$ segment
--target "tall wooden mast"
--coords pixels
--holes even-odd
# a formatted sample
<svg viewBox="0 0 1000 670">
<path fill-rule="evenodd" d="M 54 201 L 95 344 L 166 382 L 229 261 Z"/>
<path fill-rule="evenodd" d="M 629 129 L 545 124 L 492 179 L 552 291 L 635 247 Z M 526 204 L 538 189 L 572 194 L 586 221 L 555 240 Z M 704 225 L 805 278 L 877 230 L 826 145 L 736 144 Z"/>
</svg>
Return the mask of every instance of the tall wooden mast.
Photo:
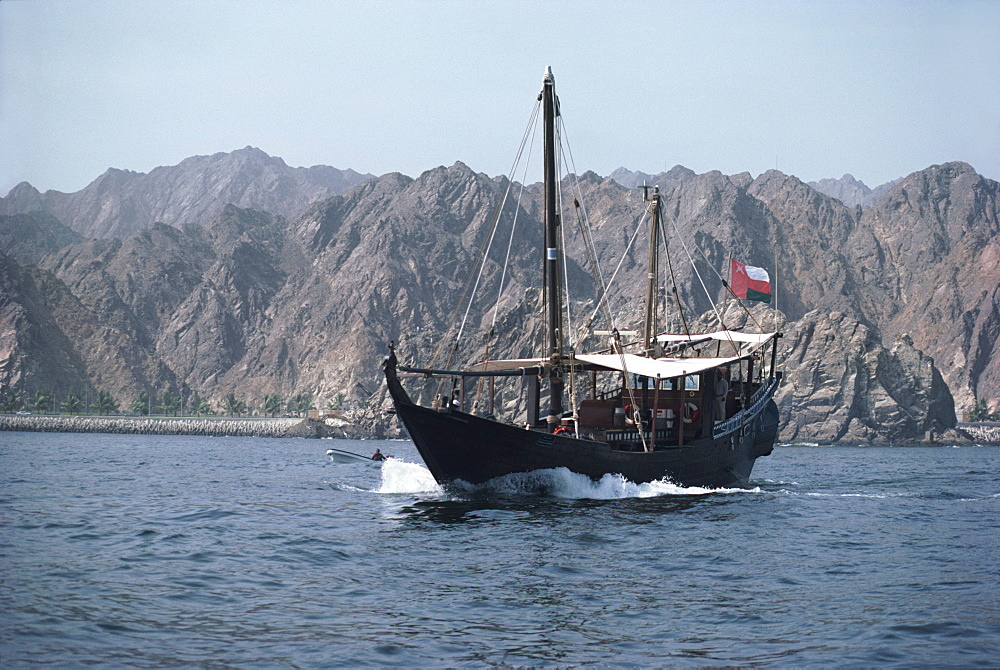
<svg viewBox="0 0 1000 670">
<path fill-rule="evenodd" d="M 548 352 L 552 364 L 549 371 L 550 389 L 549 422 L 553 425 L 557 423 L 563 412 L 562 400 L 564 385 L 562 366 L 563 345 L 562 310 L 562 293 L 560 288 L 559 237 L 559 219 L 557 189 L 555 119 L 558 114 L 558 101 L 554 89 L 554 78 L 551 68 L 547 66 L 543 85 L 544 160 L 545 212 L 544 222 L 545 248 L 544 270 L 547 296 Z"/>
<path fill-rule="evenodd" d="M 654 186 L 652 198 L 648 198 L 648 187 L 644 185 L 644 199 L 651 201 L 651 219 L 649 241 L 649 251 L 647 269 L 647 284 L 644 329 L 644 348 L 647 352 L 655 346 L 657 318 L 658 278 L 658 243 L 660 223 L 660 195 L 658 186 Z"/>
</svg>

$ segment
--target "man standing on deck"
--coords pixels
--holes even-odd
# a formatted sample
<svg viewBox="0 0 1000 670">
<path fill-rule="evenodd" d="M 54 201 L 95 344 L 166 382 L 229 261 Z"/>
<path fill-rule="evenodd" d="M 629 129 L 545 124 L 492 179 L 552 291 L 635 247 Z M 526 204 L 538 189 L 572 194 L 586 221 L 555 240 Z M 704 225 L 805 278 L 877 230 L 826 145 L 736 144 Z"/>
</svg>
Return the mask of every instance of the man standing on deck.
<svg viewBox="0 0 1000 670">
<path fill-rule="evenodd" d="M 726 417 L 726 401 L 729 391 L 729 383 L 726 377 L 725 372 L 721 367 L 717 371 L 717 378 L 715 387 L 716 405 L 716 412 L 715 421 L 718 422 L 724 421 Z"/>
</svg>

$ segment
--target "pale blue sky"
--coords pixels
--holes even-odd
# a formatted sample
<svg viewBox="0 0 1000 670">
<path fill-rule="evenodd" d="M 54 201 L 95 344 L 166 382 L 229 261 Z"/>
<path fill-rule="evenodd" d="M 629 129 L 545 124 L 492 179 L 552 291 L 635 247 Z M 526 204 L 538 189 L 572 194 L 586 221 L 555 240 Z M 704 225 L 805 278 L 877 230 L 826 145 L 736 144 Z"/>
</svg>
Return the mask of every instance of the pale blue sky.
<svg viewBox="0 0 1000 670">
<path fill-rule="evenodd" d="M 396 171 L 411 175 L 460 160 L 490 176 L 508 172 L 547 65 L 553 66 L 576 168 L 606 174 L 620 166 L 653 173 L 680 163 L 698 172 L 759 173 L 774 167 L 808 181 L 850 173 L 871 187 L 937 163 L 963 159 L 989 178 L 1000 179 L 1000 2 L 802 2 L 380 1 L 0 0 L 0 195 L 24 179 L 42 190 L 77 191 L 110 167 L 146 172 L 191 156 L 256 146 L 296 167 L 323 164 L 377 174 Z"/>
</svg>

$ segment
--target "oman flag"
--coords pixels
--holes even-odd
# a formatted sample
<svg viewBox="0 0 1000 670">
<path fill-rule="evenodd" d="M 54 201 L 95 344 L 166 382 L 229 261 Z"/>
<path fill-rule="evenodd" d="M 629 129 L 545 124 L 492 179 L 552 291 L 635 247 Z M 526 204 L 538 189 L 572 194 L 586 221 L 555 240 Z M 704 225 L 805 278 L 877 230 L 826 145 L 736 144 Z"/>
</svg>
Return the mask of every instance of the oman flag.
<svg viewBox="0 0 1000 670">
<path fill-rule="evenodd" d="M 743 299 L 755 300 L 770 303 L 771 299 L 771 287 L 767 271 L 761 268 L 746 265 L 731 258 L 731 288 L 736 297 Z"/>
</svg>

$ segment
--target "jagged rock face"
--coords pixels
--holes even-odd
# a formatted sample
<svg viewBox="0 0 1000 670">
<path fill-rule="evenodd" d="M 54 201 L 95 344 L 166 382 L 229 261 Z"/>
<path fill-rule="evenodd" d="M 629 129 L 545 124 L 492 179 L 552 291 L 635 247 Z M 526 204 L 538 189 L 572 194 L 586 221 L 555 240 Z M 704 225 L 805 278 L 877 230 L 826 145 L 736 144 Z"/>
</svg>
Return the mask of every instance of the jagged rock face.
<svg viewBox="0 0 1000 670">
<path fill-rule="evenodd" d="M 868 207 L 875 204 L 894 186 L 902 179 L 891 181 L 872 189 L 848 173 L 839 179 L 828 178 L 813 182 L 808 182 L 809 186 L 822 193 L 838 200 L 849 207 Z"/>
<path fill-rule="evenodd" d="M 911 439 L 929 431 L 940 435 L 955 425 L 954 406 L 943 380 L 930 359 L 914 348 L 912 341 L 904 336 L 889 348 L 884 347 L 871 329 L 841 312 L 825 313 L 817 309 L 794 323 L 786 334 L 781 355 L 785 376 L 776 396 L 781 418 L 780 436 L 786 440 L 804 439 L 890 442 Z"/>
<path fill-rule="evenodd" d="M 203 250 L 203 261 L 197 269 L 197 278 L 157 331 L 156 352 L 175 372 L 184 385 L 209 395 L 212 388 L 219 383 L 219 377 L 243 359 L 251 342 L 258 340 L 269 327 L 267 312 L 275 296 L 285 283 L 289 271 L 298 266 L 287 263 L 286 244 L 295 247 L 297 241 L 286 239 L 287 224 L 282 217 L 227 206 L 208 232 L 209 247 Z"/>
<path fill-rule="evenodd" d="M 157 361 L 130 334 L 112 327 L 95 311 L 82 304 L 65 284 L 50 272 L 32 267 L 22 267 L 10 258 L 0 257 L 0 390 L 16 388 L 26 394 L 41 390 L 52 390 L 59 398 L 70 392 L 94 394 L 96 388 L 107 388 L 120 396 L 136 389 L 150 388 L 154 384 L 173 383 L 171 371 Z"/>
<path fill-rule="evenodd" d="M 864 212 L 857 232 L 849 243 L 856 267 L 865 280 L 859 310 L 880 326 L 883 336 L 891 339 L 907 333 L 918 347 L 937 360 L 960 408 L 971 406 L 974 397 L 1000 398 L 1000 366 L 995 355 L 1000 334 L 1000 219 L 998 215 L 999 183 L 981 177 L 965 163 L 950 163 L 911 174 L 890 191 L 878 205 Z"/>
<path fill-rule="evenodd" d="M 44 201 L 41 193 L 27 182 L 20 182 L 4 198 L 0 198 L 0 215 L 14 215 L 45 211 Z"/>
<path fill-rule="evenodd" d="M 59 277 L 80 301 L 109 325 L 135 339 L 141 346 L 150 347 L 155 340 L 162 319 L 170 315 L 200 280 L 201 269 L 212 253 L 202 235 L 201 228 L 192 227 L 182 231 L 163 224 L 159 224 L 124 242 L 117 240 L 93 240 L 65 248 L 45 258 L 40 266 Z"/>
<path fill-rule="evenodd" d="M 970 406 L 974 397 L 997 398 L 1000 379 L 993 355 L 1000 330 L 997 268 L 1000 263 L 998 247 L 997 183 L 982 177 L 964 163 L 951 163 L 912 174 L 891 188 L 875 207 L 851 210 L 780 173 L 764 173 L 746 191 L 765 206 L 776 227 L 775 250 L 778 263 L 778 305 L 795 320 L 814 307 L 853 314 L 888 343 L 907 333 L 918 348 L 935 359 L 959 407 Z"/>
<path fill-rule="evenodd" d="M 347 192 L 313 204 L 293 219 L 232 206 L 218 209 L 203 225 L 155 226 L 125 240 L 91 240 L 50 251 L 38 264 L 47 289 L 10 275 L 0 302 L 3 384 L 41 383 L 58 372 L 41 364 L 42 359 L 78 361 L 76 377 L 134 394 L 148 385 L 198 393 L 218 403 L 230 391 L 254 405 L 266 394 L 311 393 L 320 406 L 342 394 L 370 428 L 385 423 L 376 410 L 387 405 L 379 367 L 389 341 L 398 341 L 402 359 L 422 365 L 454 366 L 485 357 L 525 357 L 537 352 L 545 335 L 539 323 L 542 195 L 538 184 L 526 186 L 521 204 L 508 197 L 495 232 L 490 228 L 509 184 L 457 165 L 428 171 L 415 180 L 395 173 L 367 181 Z M 780 314 L 766 309 L 759 319 L 787 319 L 785 347 L 787 381 L 780 391 L 784 439 L 911 439 L 948 426 L 950 387 L 991 394 L 1000 382 L 994 351 L 998 333 L 996 184 L 958 163 L 911 174 L 873 207 L 859 212 L 785 174 L 695 175 L 677 167 L 660 180 L 672 273 L 664 265 L 662 308 L 672 326 L 678 328 L 677 303 L 690 315 L 706 313 L 724 296 L 722 281 L 730 257 L 771 269 Z M 605 280 L 617 271 L 608 302 L 620 329 L 640 326 L 645 281 L 646 232 L 633 235 L 643 217 L 642 193 L 588 172 L 569 181 L 593 224 L 594 246 Z M 571 239 L 585 211 L 569 202 L 563 221 L 568 241 L 568 283 L 576 296 L 569 331 L 579 338 L 595 308 L 591 267 L 581 242 Z M 24 336 L 35 324 L 54 324 L 67 336 L 43 347 Z M 499 391 L 498 405 L 518 412 L 517 387 Z M 495 239 L 481 273 L 469 278 L 487 238 Z M 60 307 L 36 308 L 46 291 L 58 296 Z M 747 321 L 730 308 L 723 317 L 730 328 Z M 467 320 L 464 298 L 474 285 L 479 290 Z M 447 347 L 460 328 L 467 337 L 456 352 Z M 691 269 L 687 256 L 697 259 L 700 276 Z M 503 273 L 509 243 L 511 266 Z"/>
<path fill-rule="evenodd" d="M 666 172 L 662 172 L 656 175 L 652 175 L 638 171 L 630 171 L 623 167 L 619 167 L 610 174 L 608 178 L 613 180 L 622 186 L 629 189 L 640 187 L 644 184 L 663 186 L 671 182 L 682 181 L 697 176 L 695 172 L 678 164 Z"/>
<path fill-rule="evenodd" d="M 21 263 L 36 264 L 47 254 L 72 244 L 82 242 L 84 238 L 65 226 L 52 216 L 41 212 L 35 211 L 29 214 L 0 215 L 0 252 L 7 255 Z"/>
<path fill-rule="evenodd" d="M 459 163 L 451 168 L 430 170 L 415 181 L 400 175 L 387 175 L 309 209 L 295 225 L 294 233 L 314 259 L 308 269 L 290 278 L 267 313 L 272 328 L 249 350 L 243 365 L 252 373 L 271 369 L 276 373 L 253 380 L 251 393 L 277 392 L 290 393 L 293 388 L 305 388 L 319 396 L 332 398 L 343 392 L 349 398 L 366 398 L 382 386 L 377 369 L 390 341 L 403 342 L 421 355 L 428 355 L 450 323 L 486 227 L 506 184 L 478 175 Z M 489 261 L 482 282 L 485 289 L 496 286 L 499 263 Z M 239 372 L 224 378 L 234 389 L 248 385 Z M 269 382 L 277 387 L 273 392 L 264 389 Z"/>
<path fill-rule="evenodd" d="M 26 394 L 35 389 L 27 389 L 24 382 L 29 379 L 49 380 L 67 379 L 71 387 L 83 383 L 86 373 L 71 356 L 72 347 L 65 342 L 66 337 L 54 322 L 46 303 L 53 297 L 57 302 L 68 293 L 64 287 L 53 286 L 54 279 L 31 267 L 23 268 L 12 258 L 0 255 L 0 322 L 4 325 L 0 333 L 0 389 L 20 388 Z"/>
<path fill-rule="evenodd" d="M 309 204 L 343 192 L 372 176 L 325 166 L 306 168 L 290 168 L 282 159 L 269 156 L 259 149 L 247 147 L 233 152 L 188 158 L 176 166 L 158 167 L 147 174 L 111 169 L 81 191 L 69 194 L 52 191 L 41 194 L 27 184 L 20 184 L 5 198 L 0 200 L 0 214 L 15 214 L 42 211 L 52 214 L 64 224 L 87 237 L 125 239 L 157 222 L 178 226 L 188 222 L 204 223 L 227 204 L 289 216 L 296 215 Z"/>
<path fill-rule="evenodd" d="M 762 259 L 768 266 L 777 268 L 778 290 L 777 305 L 793 319 L 800 318 L 818 304 L 850 312 L 856 312 L 858 298 L 852 272 L 853 262 L 844 254 L 844 248 L 857 223 L 853 212 L 836 200 L 820 194 L 797 179 L 769 170 L 750 185 L 747 192 L 765 207 L 765 218 L 774 218 L 774 243 L 771 251 L 772 259 Z"/>
</svg>

